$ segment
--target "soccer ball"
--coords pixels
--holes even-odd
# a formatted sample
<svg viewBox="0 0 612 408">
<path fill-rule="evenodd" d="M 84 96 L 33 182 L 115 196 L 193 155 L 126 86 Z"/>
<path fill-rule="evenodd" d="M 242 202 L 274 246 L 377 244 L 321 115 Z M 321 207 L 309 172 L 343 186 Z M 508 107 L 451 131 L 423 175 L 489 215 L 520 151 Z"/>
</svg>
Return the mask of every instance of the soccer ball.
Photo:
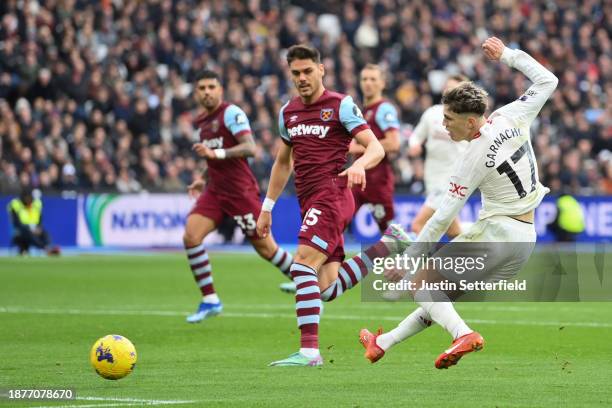
<svg viewBox="0 0 612 408">
<path fill-rule="evenodd" d="M 133 370 L 137 360 L 137 354 L 134 345 L 125 337 L 118 335 L 107 335 L 97 340 L 91 349 L 90 356 L 90 360 L 93 367 L 98 374 L 105 379 L 114 380 L 120 379 L 130 374 Z"/>
</svg>

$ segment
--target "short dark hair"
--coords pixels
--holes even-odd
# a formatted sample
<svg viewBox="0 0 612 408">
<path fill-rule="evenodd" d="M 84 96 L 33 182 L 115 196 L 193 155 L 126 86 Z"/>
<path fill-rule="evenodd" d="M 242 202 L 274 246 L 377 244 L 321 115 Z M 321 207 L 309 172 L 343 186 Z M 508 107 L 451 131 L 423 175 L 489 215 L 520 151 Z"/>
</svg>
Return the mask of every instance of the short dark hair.
<svg viewBox="0 0 612 408">
<path fill-rule="evenodd" d="M 289 65 L 293 61 L 299 59 L 309 59 L 313 61 L 318 64 L 321 61 L 320 56 L 320 52 L 316 48 L 305 45 L 292 45 L 288 50 L 286 57 L 287 62 Z"/>
<path fill-rule="evenodd" d="M 485 113 L 487 106 L 487 99 L 488 95 L 485 90 L 477 86 L 472 81 L 466 81 L 451 90 L 444 92 L 442 99 L 442 103 L 448 106 L 449 110 L 457 114 L 470 113 L 481 115 Z"/>
<path fill-rule="evenodd" d="M 221 80 L 219 74 L 211 70 L 207 69 L 204 69 L 197 72 L 194 78 L 194 82 L 196 83 L 203 79 L 216 79 L 221 84 Z"/>
</svg>

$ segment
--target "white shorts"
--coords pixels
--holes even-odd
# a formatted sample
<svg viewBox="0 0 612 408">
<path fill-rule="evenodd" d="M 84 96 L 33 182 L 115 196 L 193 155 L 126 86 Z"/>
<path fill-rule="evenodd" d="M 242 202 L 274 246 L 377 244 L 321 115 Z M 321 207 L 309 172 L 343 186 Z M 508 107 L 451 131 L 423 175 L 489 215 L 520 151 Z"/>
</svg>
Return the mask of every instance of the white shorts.
<svg viewBox="0 0 612 408">
<path fill-rule="evenodd" d="M 463 279 L 493 282 L 510 279 L 516 276 L 529 259 L 535 246 L 536 238 L 535 228 L 533 224 L 517 220 L 507 216 L 493 216 L 476 222 L 465 232 L 456 237 L 450 244 L 444 246 L 433 255 L 441 257 L 468 258 L 484 257 L 484 267 L 480 269 L 473 269 L 464 275 L 452 269 L 438 271 L 447 278 L 454 281 Z"/>
<path fill-rule="evenodd" d="M 427 195 L 424 205 L 436 211 L 440 206 L 446 194 L 447 190 L 443 188 L 437 188 L 431 190 Z"/>
</svg>

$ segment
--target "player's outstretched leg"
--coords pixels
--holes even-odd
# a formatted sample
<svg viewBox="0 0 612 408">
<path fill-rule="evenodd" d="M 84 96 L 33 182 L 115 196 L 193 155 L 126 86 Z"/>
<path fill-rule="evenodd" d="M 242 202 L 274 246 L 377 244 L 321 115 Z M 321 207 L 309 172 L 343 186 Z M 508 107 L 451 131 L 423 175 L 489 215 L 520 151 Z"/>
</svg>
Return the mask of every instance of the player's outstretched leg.
<svg viewBox="0 0 612 408">
<path fill-rule="evenodd" d="M 415 295 L 415 300 L 431 318 L 435 322 L 444 328 L 453 338 L 453 342 L 450 347 L 441 354 L 435 361 L 435 367 L 441 369 L 447 368 L 456 364 L 462 356 L 468 353 L 481 350 L 484 346 L 484 341 L 481 335 L 470 328 L 467 325 L 454 308 L 453 303 L 442 292 L 432 294 L 424 291 L 417 291 Z M 446 298 L 449 301 L 430 301 L 434 297 Z"/>
<path fill-rule="evenodd" d="M 290 280 L 289 282 L 284 282 L 280 284 L 280 290 L 289 293 L 295 293 L 296 289 L 295 284 L 292 280 L 290 269 L 293 262 L 293 256 L 277 244 L 272 235 L 269 235 L 265 238 L 250 241 L 259 255 L 277 267 L 286 278 Z"/>
<path fill-rule="evenodd" d="M 373 334 L 366 329 L 362 329 L 359 334 L 359 340 L 366 350 L 364 357 L 374 363 L 384 356 L 385 352 L 393 346 L 431 326 L 432 322 L 430 316 L 425 312 L 423 308 L 419 307 L 401 322 L 395 329 L 383 334 L 381 328 L 376 335 Z"/>
<path fill-rule="evenodd" d="M 207 318 L 217 315 L 222 312 L 222 304 L 218 296 L 215 291 L 213 284 L 212 271 L 209 258 L 202 242 L 207 233 L 211 231 L 215 228 L 215 223 L 210 219 L 197 214 L 193 214 L 188 217 L 184 239 L 184 245 L 189 264 L 195 280 L 202 294 L 202 300 L 195 313 L 187 317 L 187 322 L 192 323 L 197 323 Z"/>
<path fill-rule="evenodd" d="M 338 275 L 331 285 L 321 292 L 321 299 L 324 301 L 331 301 L 340 296 L 346 291 L 358 284 L 363 279 L 364 279 L 372 268 L 374 258 L 383 257 L 400 253 L 404 251 L 412 242 L 411 237 L 402 228 L 399 224 L 391 224 L 385 231 L 380 241 L 352 258 L 341 263 L 338 271 Z"/>
</svg>

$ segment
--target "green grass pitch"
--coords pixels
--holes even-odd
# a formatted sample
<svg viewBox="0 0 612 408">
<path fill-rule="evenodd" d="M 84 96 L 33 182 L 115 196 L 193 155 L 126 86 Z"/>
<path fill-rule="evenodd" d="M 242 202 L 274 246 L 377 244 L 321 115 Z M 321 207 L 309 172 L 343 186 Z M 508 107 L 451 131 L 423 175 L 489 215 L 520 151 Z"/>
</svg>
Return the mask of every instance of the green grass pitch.
<svg viewBox="0 0 612 408">
<path fill-rule="evenodd" d="M 432 366 L 436 356 L 450 344 L 450 337 L 436 325 L 396 347 L 374 366 L 365 360 L 356 336 L 361 327 L 390 329 L 415 307 L 410 303 L 362 303 L 358 289 L 326 305 L 319 334 L 325 365 L 321 368 L 269 368 L 266 364 L 298 350 L 298 340 L 293 297 L 276 289 L 283 278 L 277 270 L 254 255 L 211 253 L 215 286 L 225 305 L 224 314 L 196 325 L 187 324 L 184 317 L 196 308 L 200 296 L 184 258 L 178 254 L 135 256 L 76 256 L 57 259 L 37 258 L 0 258 L 0 388 L 75 388 L 79 400 L 23 402 L 0 400 L 0 406 L 73 406 L 88 407 L 178 404 L 182 406 L 377 407 L 387 406 L 438 407 L 591 407 L 612 405 L 612 303 L 463 303 L 457 307 L 471 327 L 481 332 L 487 341 L 484 351 L 466 356 L 457 367 L 438 371 Z M 89 349 L 96 339 L 107 334 L 121 334 L 130 338 L 138 350 L 138 363 L 133 373 L 121 381 L 108 381 L 97 376 L 88 362 Z"/>
</svg>

